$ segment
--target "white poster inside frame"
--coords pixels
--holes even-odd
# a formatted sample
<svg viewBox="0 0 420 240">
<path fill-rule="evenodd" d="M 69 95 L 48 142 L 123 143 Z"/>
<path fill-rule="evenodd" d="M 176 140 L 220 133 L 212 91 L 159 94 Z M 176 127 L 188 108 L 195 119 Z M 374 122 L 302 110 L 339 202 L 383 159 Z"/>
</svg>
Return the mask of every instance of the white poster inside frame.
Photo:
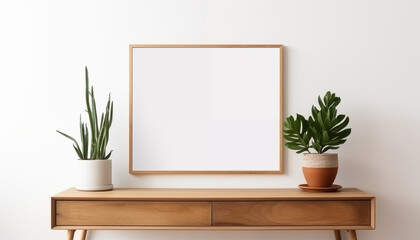
<svg viewBox="0 0 420 240">
<path fill-rule="evenodd" d="M 281 173 L 282 169 L 282 53 L 282 45 L 130 45 L 130 87 L 129 162 L 131 174 L 194 173 Z"/>
</svg>

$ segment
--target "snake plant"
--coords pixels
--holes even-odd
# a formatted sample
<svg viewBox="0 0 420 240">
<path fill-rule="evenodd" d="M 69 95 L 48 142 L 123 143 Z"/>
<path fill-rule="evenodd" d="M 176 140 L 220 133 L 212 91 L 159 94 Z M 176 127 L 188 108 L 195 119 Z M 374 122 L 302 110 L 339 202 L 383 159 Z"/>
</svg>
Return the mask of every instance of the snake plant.
<svg viewBox="0 0 420 240">
<path fill-rule="evenodd" d="M 88 113 L 90 129 L 90 140 L 89 137 L 89 131 L 88 124 L 82 121 L 81 116 L 79 121 L 80 133 L 80 144 L 72 137 L 62 132 L 57 130 L 58 133 L 73 141 L 73 146 L 79 158 L 83 160 L 100 159 L 107 159 L 111 156 L 112 150 L 107 154 L 106 149 L 109 138 L 109 131 L 112 124 L 113 116 L 113 103 L 111 100 L 111 96 L 109 95 L 105 113 L 102 113 L 99 125 L 93 86 L 89 92 L 89 80 L 87 67 L 85 67 L 85 83 L 86 85 L 85 90 L 86 112 Z"/>
<path fill-rule="evenodd" d="M 338 149 L 341 144 L 345 143 L 351 132 L 351 128 L 346 128 L 349 122 L 349 118 L 342 114 L 337 115 L 337 110 L 336 108 L 341 101 L 339 97 L 329 91 L 325 95 L 323 99 L 318 95 L 318 100 L 319 108 L 312 106 L 312 115 L 306 120 L 304 116 L 297 114 L 296 119 L 290 116 L 283 123 L 284 128 L 283 132 L 283 136 L 286 141 L 285 146 L 292 150 L 296 150 L 299 153 L 306 152 L 310 153 L 310 148 L 314 149 L 318 153 L 324 153 L 331 149 Z"/>
</svg>

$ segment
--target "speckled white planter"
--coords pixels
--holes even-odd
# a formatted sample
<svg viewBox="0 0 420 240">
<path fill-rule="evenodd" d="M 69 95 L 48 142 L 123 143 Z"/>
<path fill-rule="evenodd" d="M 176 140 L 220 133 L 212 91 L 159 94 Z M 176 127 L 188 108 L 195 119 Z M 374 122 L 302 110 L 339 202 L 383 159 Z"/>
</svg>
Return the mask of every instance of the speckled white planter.
<svg viewBox="0 0 420 240">
<path fill-rule="evenodd" d="M 315 168 L 329 168 L 338 167 L 338 154 L 325 153 L 321 154 L 309 153 L 311 154 L 305 153 L 303 155 L 303 162 L 302 166 L 304 167 Z"/>
<path fill-rule="evenodd" d="M 77 180 L 76 189 L 83 191 L 100 191 L 111 190 L 113 189 L 112 178 L 112 160 L 109 159 L 105 160 L 77 160 Z"/>
</svg>

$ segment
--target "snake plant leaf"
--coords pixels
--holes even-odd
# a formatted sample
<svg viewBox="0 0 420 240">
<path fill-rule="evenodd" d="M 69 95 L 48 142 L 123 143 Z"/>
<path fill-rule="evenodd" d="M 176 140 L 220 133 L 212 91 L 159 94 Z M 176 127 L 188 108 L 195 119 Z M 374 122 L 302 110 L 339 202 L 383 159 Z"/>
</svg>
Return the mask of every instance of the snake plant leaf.
<svg viewBox="0 0 420 240">
<path fill-rule="evenodd" d="M 79 144 L 78 143 L 74 138 L 60 131 L 56 130 L 57 132 L 69 139 L 72 140 L 77 147 L 78 148 L 79 148 Z"/>
<path fill-rule="evenodd" d="M 109 113 L 110 119 L 110 127 L 112 125 L 113 119 L 113 102 L 111 102 L 110 115 Z M 112 101 L 111 100 L 110 95 L 109 98 L 108 102 Z"/>
<path fill-rule="evenodd" d="M 109 159 L 113 151 L 112 149 L 105 157 L 104 159 Z"/>
<path fill-rule="evenodd" d="M 85 133 L 83 124 L 81 122 L 80 126 L 80 130 L 81 144 L 81 148 L 82 154 L 84 157 L 85 150 L 87 146 L 83 143 L 85 143 L 85 138 L 86 134 Z"/>
<path fill-rule="evenodd" d="M 86 110 L 88 114 L 90 124 L 91 128 L 92 138 L 93 141 L 94 137 L 96 134 L 93 127 L 91 126 L 94 126 L 94 122 L 92 117 L 93 117 L 90 100 L 89 84 L 89 80 L 88 71 L 87 67 L 85 67 L 85 94 Z"/>
<path fill-rule="evenodd" d="M 91 125 L 92 131 L 96 132 L 95 133 L 95 138 L 92 140 L 95 140 L 99 133 L 97 132 L 99 131 L 98 126 L 98 121 L 97 114 L 96 103 L 95 99 L 94 90 L 92 86 L 91 88 L 90 96 L 91 98 L 91 116 L 93 125 Z"/>
<path fill-rule="evenodd" d="M 80 149 L 81 148 L 76 147 L 74 144 L 73 147 L 75 150 L 80 160 L 81 159 L 85 159 Z"/>
<path fill-rule="evenodd" d="M 106 156 L 106 148 L 109 138 L 109 129 L 110 129 L 113 116 L 113 103 L 111 100 L 111 94 L 109 94 L 105 112 L 106 114 L 102 113 L 101 125 L 99 127 L 98 121 L 96 103 L 93 86 L 90 87 L 87 67 L 85 67 L 85 94 L 86 112 L 89 118 L 89 126 L 80 119 L 79 123 L 81 147 L 79 145 L 77 141 L 72 137 L 57 130 L 57 132 L 68 138 L 74 142 L 73 146 L 80 159 L 108 159 L 113 151 L 110 151 Z M 90 127 L 91 134 L 89 134 L 89 127 Z M 88 151 L 90 146 L 90 152 Z"/>
<path fill-rule="evenodd" d="M 101 117 L 100 126 L 99 124 L 99 129 L 102 129 L 103 128 L 104 120 L 104 113 L 102 113 Z"/>
<path fill-rule="evenodd" d="M 84 124 L 85 132 L 84 142 L 83 145 L 84 145 L 83 154 L 86 159 L 88 158 L 89 144 L 89 133 L 88 129 L 87 124 Z"/>
<path fill-rule="evenodd" d="M 97 142 L 93 143 L 91 141 L 91 154 L 90 159 L 95 159 L 99 158 L 96 156 L 98 156 L 97 149 Z"/>
</svg>

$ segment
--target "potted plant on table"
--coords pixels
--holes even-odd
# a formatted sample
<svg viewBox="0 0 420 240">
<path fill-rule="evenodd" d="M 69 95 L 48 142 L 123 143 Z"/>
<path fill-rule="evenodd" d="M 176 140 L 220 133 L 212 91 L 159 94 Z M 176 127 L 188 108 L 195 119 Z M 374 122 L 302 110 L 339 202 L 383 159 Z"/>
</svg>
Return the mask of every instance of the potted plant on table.
<svg viewBox="0 0 420 240">
<path fill-rule="evenodd" d="M 109 138 L 109 131 L 112 124 L 113 116 L 113 103 L 109 94 L 109 96 L 105 111 L 101 116 L 100 123 L 98 118 L 93 86 L 89 92 L 89 80 L 87 67 L 85 67 L 85 82 L 86 86 L 85 91 L 86 111 L 89 118 L 89 129 L 87 123 L 83 122 L 81 118 L 79 123 L 80 131 L 80 144 L 72 137 L 62 132 L 57 130 L 58 133 L 73 141 L 73 146 L 79 158 L 78 163 L 78 177 L 76 189 L 86 191 L 95 191 L 110 190 L 113 188 L 112 181 L 112 160 L 110 158 L 112 151 L 108 152 L 106 150 Z"/>
<path fill-rule="evenodd" d="M 291 150 L 295 150 L 299 153 L 303 153 L 303 163 L 302 167 L 304 176 L 308 184 L 299 186 L 311 190 L 335 190 L 341 186 L 337 185 L 333 185 L 338 169 L 338 154 L 334 153 L 326 153 L 327 151 L 338 149 L 340 145 L 344 144 L 351 132 L 351 128 L 346 128 L 349 122 L 349 117 L 342 114 L 337 114 L 337 107 L 341 100 L 336 94 L 328 91 L 323 98 L 318 97 L 319 108 L 312 106 L 312 115 L 307 119 L 303 116 L 299 114 L 296 115 L 296 119 L 291 116 L 287 117 L 283 124 L 284 125 L 283 136 L 285 140 L 285 146 Z M 310 149 L 316 150 L 316 153 L 311 153 Z"/>
</svg>

